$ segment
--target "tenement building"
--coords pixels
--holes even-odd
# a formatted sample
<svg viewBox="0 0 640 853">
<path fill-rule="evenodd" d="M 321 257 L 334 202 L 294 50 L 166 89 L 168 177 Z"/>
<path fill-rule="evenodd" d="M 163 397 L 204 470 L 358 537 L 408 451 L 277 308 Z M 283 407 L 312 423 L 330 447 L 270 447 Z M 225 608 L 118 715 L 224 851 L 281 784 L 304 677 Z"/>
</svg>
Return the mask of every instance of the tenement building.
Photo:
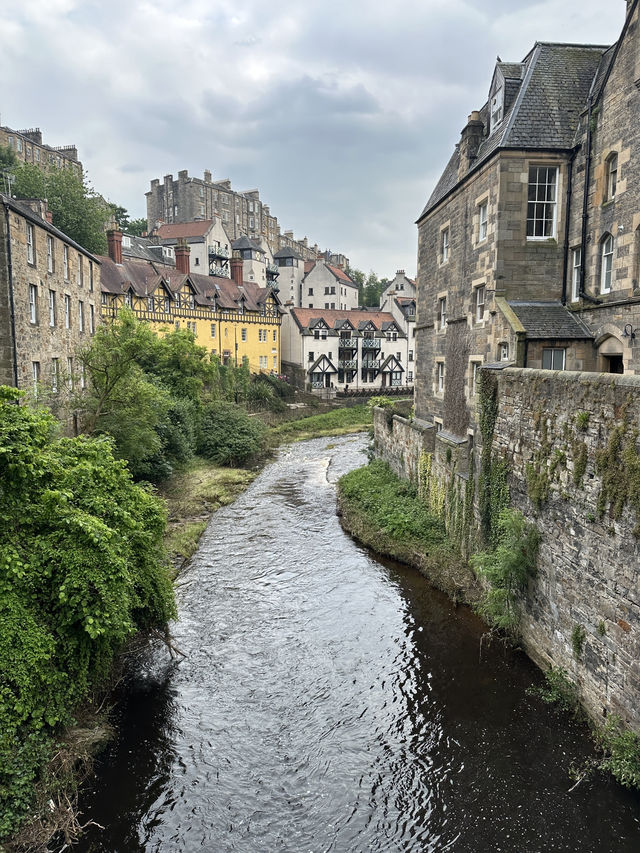
<svg viewBox="0 0 640 853">
<path fill-rule="evenodd" d="M 65 167 L 70 168 L 80 176 L 82 175 L 82 165 L 78 159 L 78 153 L 75 145 L 66 145 L 55 147 L 43 143 L 41 128 L 34 128 L 22 130 L 14 130 L 5 126 L 0 126 L 0 146 L 8 147 L 13 151 L 19 161 L 32 164 L 44 170 L 53 167 L 61 168 Z"/>
<path fill-rule="evenodd" d="M 639 108 L 640 49 L 637 3 L 630 3 L 622 36 L 614 47 L 537 43 L 521 62 L 496 62 L 485 105 L 470 115 L 457 147 L 419 219 L 417 351 L 419 355 L 416 401 L 417 414 L 462 437 L 475 429 L 474 409 L 478 372 L 482 364 L 498 363 L 557 370 L 640 372 L 640 357 L 636 329 L 640 322 L 639 266 L 640 262 L 640 135 Z M 460 394 L 469 404 L 460 408 Z"/>
<path fill-rule="evenodd" d="M 76 359 L 77 349 L 88 343 L 95 330 L 98 319 L 100 284 L 100 265 L 97 259 L 51 224 L 45 201 L 18 201 L 0 194 L 2 209 L 0 217 L 0 383 L 15 386 L 36 396 L 45 395 L 53 405 L 63 390 L 71 389 L 77 383 L 84 388 L 84 375 Z"/>
<path fill-rule="evenodd" d="M 275 254 L 281 249 L 293 249 L 305 260 L 315 259 L 321 253 L 318 245 L 310 245 L 307 237 L 295 239 L 292 231 L 281 231 L 277 218 L 271 214 L 269 206 L 263 203 L 257 189 L 242 191 L 233 190 L 230 179 L 214 180 L 210 171 L 205 169 L 203 178 L 189 176 L 188 170 L 181 170 L 175 180 L 172 174 L 165 175 L 162 184 L 158 178 L 151 181 L 150 190 L 146 193 L 148 227 L 150 232 L 162 224 L 182 223 L 198 219 L 212 219 L 216 216 L 221 217 L 222 225 L 232 242 L 244 235 L 255 242 L 266 241 L 271 252 Z M 348 267 L 348 258 L 327 251 L 323 254 L 333 263 L 344 261 L 344 265 Z"/>
<path fill-rule="evenodd" d="M 172 249 L 173 257 L 144 260 L 138 252 L 138 257 L 125 256 L 122 248 L 123 234 L 115 230 L 108 232 L 109 255 L 102 258 L 102 284 L 101 309 L 104 320 L 114 319 L 124 307 L 131 310 L 140 321 L 148 323 L 158 333 L 182 329 L 192 332 L 196 341 L 225 364 L 246 364 L 252 372 L 280 373 L 281 343 L 281 311 L 277 294 L 274 290 L 243 278 L 243 263 L 241 258 L 230 258 L 231 278 L 192 272 L 190 268 L 190 246 L 184 238 Z"/>
</svg>

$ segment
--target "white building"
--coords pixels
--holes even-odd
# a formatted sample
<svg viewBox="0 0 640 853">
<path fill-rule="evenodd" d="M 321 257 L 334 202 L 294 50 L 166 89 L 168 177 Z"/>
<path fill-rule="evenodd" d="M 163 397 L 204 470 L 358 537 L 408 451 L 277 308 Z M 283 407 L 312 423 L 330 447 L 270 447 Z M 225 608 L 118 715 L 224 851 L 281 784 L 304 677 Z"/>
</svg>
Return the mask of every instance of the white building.
<svg viewBox="0 0 640 853">
<path fill-rule="evenodd" d="M 175 248 L 179 241 L 186 241 L 190 248 L 190 266 L 193 271 L 205 275 L 209 274 L 224 277 L 230 277 L 229 261 L 231 254 L 231 242 L 219 216 L 215 215 L 212 219 L 191 221 L 183 223 L 163 224 L 158 226 L 152 234 L 152 238 L 156 238 L 162 246 Z"/>
<path fill-rule="evenodd" d="M 404 270 L 398 270 L 394 278 L 389 282 L 383 291 L 380 298 L 380 310 L 391 310 L 391 305 L 396 297 L 405 298 L 411 298 L 415 299 L 417 295 L 417 286 L 416 281 L 407 277 Z"/>
<path fill-rule="evenodd" d="M 344 270 L 339 267 L 328 264 L 322 258 L 315 261 L 307 261 L 304 265 L 304 275 L 300 285 L 301 289 L 300 300 L 297 305 L 306 308 L 322 308 L 328 310 L 349 310 L 358 308 L 358 286 L 347 274 Z"/>
<path fill-rule="evenodd" d="M 412 330 L 401 311 L 397 320 L 392 313 L 361 309 L 347 310 L 316 308 L 292 308 L 283 316 L 282 337 L 282 370 L 293 376 L 303 376 L 305 386 L 314 389 L 332 388 L 339 390 L 363 391 L 393 387 L 412 387 L 414 378 L 414 356 Z"/>
</svg>

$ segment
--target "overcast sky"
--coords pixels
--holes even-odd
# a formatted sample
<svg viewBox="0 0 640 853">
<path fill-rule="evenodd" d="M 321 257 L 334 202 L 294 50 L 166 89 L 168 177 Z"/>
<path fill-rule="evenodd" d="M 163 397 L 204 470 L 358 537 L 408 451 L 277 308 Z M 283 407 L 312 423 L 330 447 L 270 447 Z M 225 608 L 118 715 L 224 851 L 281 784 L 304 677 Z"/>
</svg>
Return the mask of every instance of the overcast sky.
<svg viewBox="0 0 640 853">
<path fill-rule="evenodd" d="M 208 167 L 216 178 L 231 178 L 234 189 L 257 189 L 285 229 L 350 257 L 353 266 L 389 277 L 400 267 L 415 275 L 417 238 L 415 221 L 449 157 L 469 112 L 485 102 L 495 59 L 520 61 L 536 40 L 609 44 L 616 40 L 624 20 L 626 0 L 400 0 L 381 2 L 362 0 L 180 0 L 4 0 L 0 6 L 0 122 L 15 129 L 39 126 L 48 145 L 76 144 L 91 183 L 107 198 L 125 206 L 133 217 L 146 216 L 145 194 L 151 179 L 184 169 L 198 176 Z"/>
</svg>

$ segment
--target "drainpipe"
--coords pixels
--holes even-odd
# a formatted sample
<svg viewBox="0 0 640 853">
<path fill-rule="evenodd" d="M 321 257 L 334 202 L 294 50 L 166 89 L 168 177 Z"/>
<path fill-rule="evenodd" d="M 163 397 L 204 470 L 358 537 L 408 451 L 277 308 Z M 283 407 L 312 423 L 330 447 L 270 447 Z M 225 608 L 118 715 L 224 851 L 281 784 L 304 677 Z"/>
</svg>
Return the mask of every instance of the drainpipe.
<svg viewBox="0 0 640 853">
<path fill-rule="evenodd" d="M 582 219 L 581 240 L 581 255 L 579 296 L 589 302 L 596 304 L 602 304 L 602 300 L 593 297 L 586 293 L 584 285 L 585 281 L 586 255 L 587 232 L 588 210 L 588 200 L 591 164 L 591 141 L 592 137 L 591 124 L 593 100 L 592 94 L 590 94 L 588 100 L 587 131 L 584 187 Z"/>
<path fill-rule="evenodd" d="M 562 289 L 561 302 L 563 306 L 567 303 L 567 279 L 568 269 L 570 218 L 573 170 L 573 166 L 576 153 L 574 149 L 568 164 L 567 185 L 565 213 L 565 228 L 564 239 L 563 262 Z"/>
<path fill-rule="evenodd" d="M 9 297 L 10 317 L 12 341 L 13 359 L 13 370 L 14 386 L 18 388 L 18 360 L 15 321 L 15 311 L 12 272 L 12 261 L 10 231 L 10 224 L 9 209 L 5 202 L 4 206 L 5 212 L 6 242 L 8 282 L 9 288 Z"/>
</svg>

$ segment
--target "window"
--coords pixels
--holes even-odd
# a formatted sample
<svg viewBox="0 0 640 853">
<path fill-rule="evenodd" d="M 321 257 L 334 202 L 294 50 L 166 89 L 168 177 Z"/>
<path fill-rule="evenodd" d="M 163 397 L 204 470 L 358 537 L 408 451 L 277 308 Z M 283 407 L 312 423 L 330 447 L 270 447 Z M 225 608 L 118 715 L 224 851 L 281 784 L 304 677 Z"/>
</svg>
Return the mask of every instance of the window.
<svg viewBox="0 0 640 853">
<path fill-rule="evenodd" d="M 65 329 L 71 329 L 71 296 L 64 294 L 64 307 L 65 325 Z"/>
<path fill-rule="evenodd" d="M 73 390 L 73 357 L 67 357 L 67 385 L 69 390 Z"/>
<path fill-rule="evenodd" d="M 78 264 L 77 269 L 77 285 L 82 288 L 83 284 L 83 261 L 82 256 L 78 252 L 77 259 Z"/>
<path fill-rule="evenodd" d="M 85 365 L 81 363 L 80 370 L 80 386 L 83 390 L 86 386 L 86 382 Z"/>
<path fill-rule="evenodd" d="M 54 269 L 53 246 L 53 238 L 48 235 L 47 238 L 47 269 L 49 273 L 53 273 Z"/>
<path fill-rule="evenodd" d="M 542 368 L 549 370 L 565 370 L 565 348 L 543 348 L 542 359 Z"/>
<path fill-rule="evenodd" d="M 501 123 L 503 116 L 504 90 L 502 86 L 495 90 L 495 92 L 491 100 L 491 109 L 490 132 L 491 132 Z"/>
<path fill-rule="evenodd" d="M 94 285 L 94 273 L 93 266 L 92 262 L 89 262 L 89 291 L 93 293 Z"/>
<path fill-rule="evenodd" d="M 401 360 L 401 352 L 397 352 L 396 354 L 396 358 L 399 363 Z"/>
<path fill-rule="evenodd" d="M 80 333 L 84 333 L 84 303 L 81 301 L 79 301 L 78 306 L 78 329 Z"/>
<path fill-rule="evenodd" d="M 412 371 L 408 371 L 407 374 L 407 381 L 408 383 L 413 381 L 413 373 Z"/>
<path fill-rule="evenodd" d="M 308 360 L 309 362 L 313 362 L 314 360 L 314 352 L 312 351 L 311 350 L 308 354 Z"/>
<path fill-rule="evenodd" d="M 313 288 L 310 287 L 308 290 L 308 295 L 311 296 L 313 295 Z"/>
<path fill-rule="evenodd" d="M 246 328 L 242 328 L 241 331 L 241 340 L 244 342 L 248 341 L 247 340 L 247 330 Z"/>
<path fill-rule="evenodd" d="M 614 246 L 614 241 L 613 236 L 609 234 L 603 239 L 602 244 L 601 271 L 600 284 L 600 289 L 601 293 L 609 293 L 611 290 L 612 266 Z"/>
<path fill-rule="evenodd" d="M 63 272 L 65 280 L 69 280 L 69 251 L 68 246 L 65 245 L 63 248 Z"/>
<path fill-rule="evenodd" d="M 444 362 L 438 362 L 436 366 L 437 376 L 437 389 L 438 393 L 443 393 L 444 389 Z"/>
<path fill-rule="evenodd" d="M 37 285 L 29 285 L 29 318 L 31 324 L 36 324 L 38 319 L 37 314 Z"/>
<path fill-rule="evenodd" d="M 474 290 L 474 305 L 475 321 L 479 323 L 484 320 L 485 302 L 485 285 L 481 285 Z"/>
<path fill-rule="evenodd" d="M 171 311 L 171 301 L 170 297 L 165 297 L 163 301 L 163 307 L 164 313 L 169 314 Z"/>
<path fill-rule="evenodd" d="M 34 394 L 37 398 L 38 391 L 38 387 L 40 380 L 40 362 L 34 361 L 32 364 L 32 379 L 34 391 Z"/>
<path fill-rule="evenodd" d="M 211 323 L 210 329 L 211 333 L 211 338 L 214 339 L 216 338 L 216 327 L 215 323 Z"/>
<path fill-rule="evenodd" d="M 51 389 L 53 393 L 57 393 L 58 389 L 58 378 L 59 374 L 58 365 L 58 358 L 52 358 L 51 365 Z"/>
<path fill-rule="evenodd" d="M 409 362 L 413 362 L 414 359 L 413 350 L 409 350 L 408 355 L 408 360 Z"/>
<path fill-rule="evenodd" d="M 277 342 L 277 330 L 273 330 L 273 341 L 274 343 Z"/>
<path fill-rule="evenodd" d="M 95 319 L 94 306 L 90 304 L 89 309 L 89 331 L 92 336 L 95 332 Z"/>
<path fill-rule="evenodd" d="M 472 362 L 471 369 L 471 393 L 474 397 L 477 393 L 481 366 L 480 362 Z"/>
<path fill-rule="evenodd" d="M 27 262 L 32 265 L 35 265 L 35 254 L 34 231 L 34 226 L 30 223 L 26 222 L 26 227 L 27 255 Z"/>
<path fill-rule="evenodd" d="M 55 291 L 49 289 L 49 323 L 50 327 L 55 327 L 56 323 L 56 318 Z"/>
<path fill-rule="evenodd" d="M 487 238 L 488 228 L 488 202 L 485 201 L 479 205 L 478 213 L 479 217 L 478 234 L 478 242 L 482 242 Z"/>
<path fill-rule="evenodd" d="M 607 159 L 605 165 L 605 183 L 604 202 L 612 201 L 615 198 L 617 186 L 618 162 L 618 157 L 617 153 L 611 153 Z"/>
<path fill-rule="evenodd" d="M 582 255 L 581 248 L 572 249 L 572 286 L 571 295 L 572 301 L 578 301 L 580 294 L 581 259 Z"/>
<path fill-rule="evenodd" d="M 22 140 L 18 136 L 16 139 L 16 147 L 18 152 L 22 152 L 23 146 Z"/>
<path fill-rule="evenodd" d="M 447 262 L 449 257 L 449 227 L 442 229 L 441 236 L 441 263 L 443 264 Z"/>
<path fill-rule="evenodd" d="M 555 238 L 557 214 L 557 167 L 546 167 L 530 166 L 529 171 L 527 221 L 527 239 Z"/>
<path fill-rule="evenodd" d="M 194 261 L 194 265 L 197 266 L 201 265 L 200 264 L 200 259 L 197 257 L 195 257 Z"/>
<path fill-rule="evenodd" d="M 499 361 L 509 361 L 509 347 L 508 343 L 499 343 Z"/>
<path fill-rule="evenodd" d="M 274 370 L 277 369 L 277 356 L 273 356 L 273 368 Z"/>
<path fill-rule="evenodd" d="M 437 323 L 438 329 L 443 330 L 446 328 L 446 297 L 443 297 L 438 300 L 438 321 Z"/>
</svg>

